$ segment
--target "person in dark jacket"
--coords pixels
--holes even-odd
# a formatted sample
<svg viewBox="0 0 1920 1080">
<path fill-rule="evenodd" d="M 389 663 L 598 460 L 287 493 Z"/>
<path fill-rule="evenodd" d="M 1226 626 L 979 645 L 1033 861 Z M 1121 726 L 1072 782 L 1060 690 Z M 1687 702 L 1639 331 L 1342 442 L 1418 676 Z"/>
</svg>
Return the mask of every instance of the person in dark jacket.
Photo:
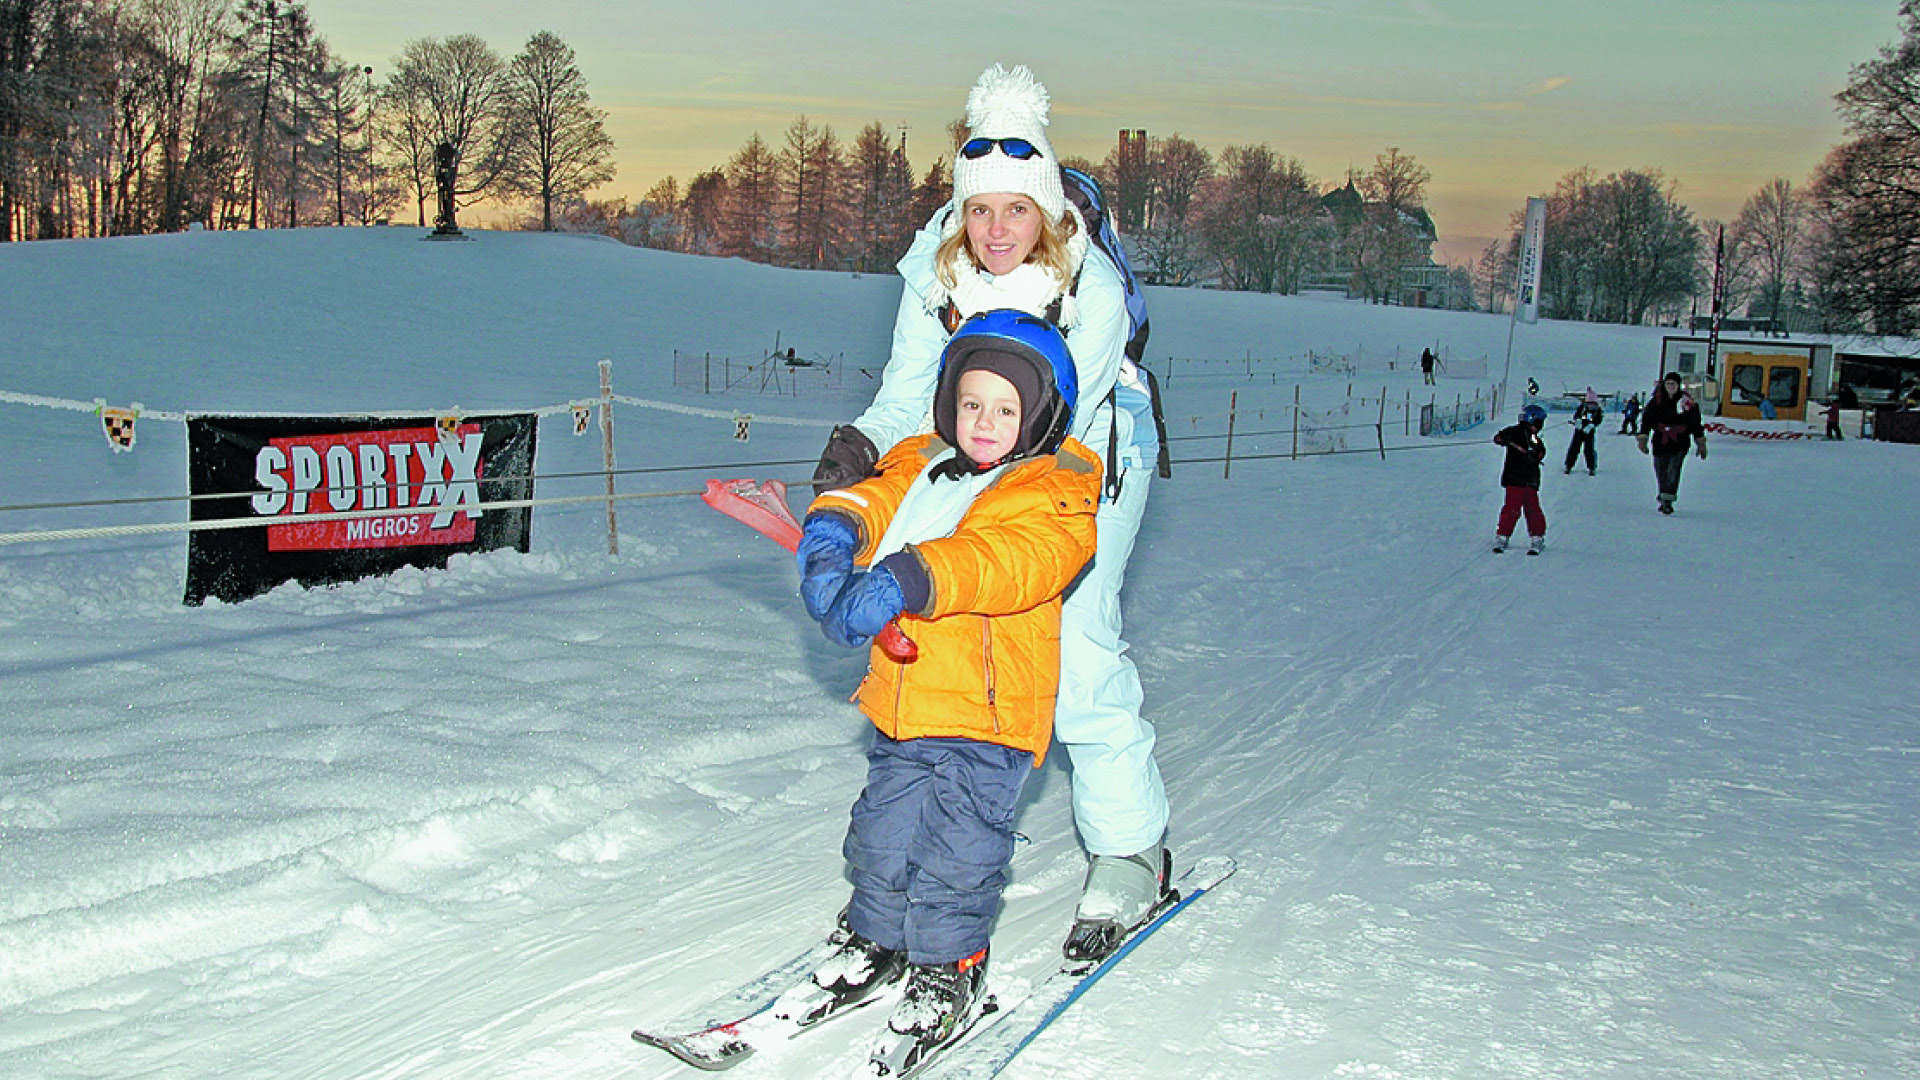
<svg viewBox="0 0 1920 1080">
<path fill-rule="evenodd" d="M 1622 409 L 1623 418 L 1620 434 L 1638 434 L 1638 429 L 1637 421 L 1641 411 L 1641 404 L 1639 396 L 1636 392 L 1624 403 Z"/>
<path fill-rule="evenodd" d="M 1657 481 L 1659 512 L 1670 516 L 1673 512 L 1685 458 L 1690 443 L 1703 461 L 1707 456 L 1707 443 L 1699 408 L 1690 395 L 1683 391 L 1680 374 L 1669 371 L 1654 391 L 1643 412 L 1641 430 L 1637 437 L 1638 447 L 1643 454 L 1651 452 Z"/>
<path fill-rule="evenodd" d="M 1541 479 L 1541 466 L 1548 453 L 1540 434 L 1546 419 L 1545 409 L 1535 403 L 1522 408 L 1519 422 L 1497 433 L 1492 442 L 1507 449 L 1501 480 L 1506 496 L 1497 524 L 1493 550 L 1497 553 L 1505 550 L 1517 522 L 1524 512 L 1530 537 L 1529 554 L 1538 554 L 1545 544 L 1546 520 L 1538 495 Z"/>
<path fill-rule="evenodd" d="M 1575 466 L 1578 457 L 1583 449 L 1589 475 L 1594 475 L 1597 471 L 1595 440 L 1597 432 L 1604 421 L 1603 408 L 1595 391 L 1589 386 L 1583 402 L 1576 410 L 1572 423 L 1575 429 L 1566 453 L 1563 472 L 1570 474 Z"/>
<path fill-rule="evenodd" d="M 1844 440 L 1841 424 L 1843 411 L 1860 409 L 1860 402 L 1856 391 L 1849 384 L 1842 384 L 1839 388 L 1837 395 L 1829 401 L 1826 414 L 1826 438 L 1833 440 Z"/>
</svg>

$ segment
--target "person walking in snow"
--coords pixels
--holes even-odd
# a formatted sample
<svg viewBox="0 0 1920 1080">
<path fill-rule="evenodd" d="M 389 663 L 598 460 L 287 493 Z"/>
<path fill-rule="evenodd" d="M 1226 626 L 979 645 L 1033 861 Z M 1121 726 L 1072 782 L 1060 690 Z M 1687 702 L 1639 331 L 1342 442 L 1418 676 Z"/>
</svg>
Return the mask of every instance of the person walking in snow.
<svg viewBox="0 0 1920 1080">
<path fill-rule="evenodd" d="M 1543 549 L 1547 522 L 1538 496 L 1541 479 L 1541 466 L 1547 455 L 1547 448 L 1540 434 L 1546 420 L 1546 410 L 1538 404 L 1528 404 L 1521 411 L 1519 422 L 1497 433 L 1491 441 L 1507 449 L 1501 480 L 1505 493 L 1505 500 L 1497 522 L 1494 553 L 1506 551 L 1515 525 L 1524 513 L 1530 538 L 1529 554 L 1537 554 Z"/>
<path fill-rule="evenodd" d="M 1690 395 L 1683 390 L 1681 376 L 1676 372 L 1668 372 L 1653 392 L 1642 415 L 1642 429 L 1637 436 L 1638 447 L 1643 454 L 1651 452 L 1658 489 L 1658 512 L 1667 515 L 1673 514 L 1683 466 L 1690 443 L 1703 461 L 1707 458 L 1707 443 L 1699 408 Z"/>
<path fill-rule="evenodd" d="M 1826 437 L 1831 440 L 1843 440 L 1842 421 L 1844 411 L 1858 409 L 1860 405 L 1857 394 L 1849 384 L 1842 384 L 1837 393 L 1829 402 L 1826 411 Z"/>
<path fill-rule="evenodd" d="M 1584 450 L 1587 469 L 1590 476 L 1597 472 L 1596 451 L 1596 433 L 1604 421 L 1603 409 L 1595 391 L 1589 386 L 1583 401 L 1576 410 L 1572 422 L 1575 429 L 1566 452 L 1563 473 L 1570 474 L 1580 453 Z"/>
<path fill-rule="evenodd" d="M 1098 514 L 1098 557 L 1067 597 L 1062 624 L 1062 676 L 1054 729 L 1071 762 L 1073 817 L 1090 862 L 1064 951 L 1072 959 L 1104 956 L 1148 917 L 1166 894 L 1171 861 L 1164 844 L 1170 808 L 1155 757 L 1156 730 L 1141 716 L 1142 684 L 1122 638 L 1120 590 L 1143 516 L 1159 447 L 1148 382 L 1125 352 L 1130 329 L 1124 281 L 1114 263 L 1091 247 L 1089 227 L 1064 193 L 1060 163 L 1047 137 L 1049 96 L 1030 70 L 995 64 L 982 74 L 967 98 L 970 134 L 953 159 L 953 199 L 920 230 L 898 266 L 904 285 L 880 388 L 866 412 L 833 432 L 814 474 L 815 492 L 850 485 L 872 474 L 885 451 L 925 428 L 943 345 L 962 319 L 988 309 L 1011 308 L 1046 317 L 1064 331 L 1071 345 L 1081 398 L 1071 434 L 1105 461 L 1106 490 Z"/>
<path fill-rule="evenodd" d="M 1619 434 L 1636 434 L 1638 430 L 1637 421 L 1641 411 L 1641 405 L 1638 393 L 1633 393 L 1623 405 L 1622 409 L 1623 419 Z"/>
<path fill-rule="evenodd" d="M 1420 361 L 1424 385 L 1435 385 L 1434 369 L 1436 358 L 1431 348 L 1424 348 Z"/>
<path fill-rule="evenodd" d="M 919 653 L 908 665 L 871 644 L 868 672 L 854 698 L 874 725 L 865 789 L 853 807 L 844 847 L 854 888 L 838 952 L 803 986 L 783 997 L 778 1013 L 805 1024 L 860 1002 L 904 976 L 906 991 L 875 1054 L 897 1075 L 966 1029 L 986 972 L 989 928 L 998 910 L 1013 849 L 1011 822 L 1025 779 L 1041 764 L 1049 744 L 1060 677 L 1059 630 L 1064 589 L 1094 555 L 1102 469 L 1097 455 L 1067 434 L 1078 395 L 1075 367 L 1062 334 L 1040 317 L 1002 309 L 976 315 L 959 328 L 945 348 L 933 396 L 934 433 L 905 438 L 882 457 L 872 478 L 818 495 L 809 508 L 798 553 L 805 606 L 830 640 L 847 647 L 863 646 L 902 613 Z"/>
</svg>

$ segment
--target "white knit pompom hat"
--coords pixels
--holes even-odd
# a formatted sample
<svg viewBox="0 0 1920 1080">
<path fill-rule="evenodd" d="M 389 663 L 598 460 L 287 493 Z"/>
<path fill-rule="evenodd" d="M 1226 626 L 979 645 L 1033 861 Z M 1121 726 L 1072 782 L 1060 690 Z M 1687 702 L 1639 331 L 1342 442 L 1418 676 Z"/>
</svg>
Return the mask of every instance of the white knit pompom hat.
<svg viewBox="0 0 1920 1080">
<path fill-rule="evenodd" d="M 1047 139 L 1050 99 L 1046 89 L 1024 64 L 1009 70 L 996 63 L 984 71 L 969 94 L 966 108 L 971 139 L 1020 137 L 1038 149 L 1038 154 L 1024 161 L 1008 155 L 999 145 L 983 156 L 971 159 L 955 154 L 953 206 L 956 220 L 967 199 L 978 194 L 1007 193 L 1023 195 L 1033 200 L 1054 224 L 1061 222 L 1068 209 L 1060 174 L 1060 163 Z"/>
</svg>

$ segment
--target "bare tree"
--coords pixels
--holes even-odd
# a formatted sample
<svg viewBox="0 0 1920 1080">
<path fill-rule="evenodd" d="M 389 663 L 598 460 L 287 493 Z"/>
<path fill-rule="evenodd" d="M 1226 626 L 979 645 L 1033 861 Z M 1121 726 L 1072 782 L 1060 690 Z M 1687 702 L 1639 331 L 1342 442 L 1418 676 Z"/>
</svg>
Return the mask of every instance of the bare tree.
<svg viewBox="0 0 1920 1080">
<path fill-rule="evenodd" d="M 101 47 L 91 5 L 75 0 L 0 0 L 0 240 L 59 237 L 76 235 L 75 188 L 93 189 L 86 148 L 72 140 L 72 132 L 84 130 L 104 135 L 112 126 L 110 75 L 96 70 L 94 55 Z"/>
<path fill-rule="evenodd" d="M 397 139 L 423 215 L 427 188 L 433 179 L 433 149 L 443 141 L 453 147 L 455 164 L 454 193 L 457 205 L 467 205 L 485 194 L 505 174 L 516 153 L 516 133 L 512 122 L 507 64 L 475 35 L 457 35 L 443 40 L 428 38 L 409 41 L 395 61 L 385 104 L 391 114 L 382 128 Z"/>
<path fill-rule="evenodd" d="M 604 129 L 605 112 L 593 107 L 573 50 L 554 34 L 544 31 L 535 34 L 511 64 L 506 105 L 519 134 L 506 179 L 507 189 L 534 198 L 540 206 L 542 230 L 552 231 L 556 204 L 577 198 L 613 177 L 612 141 Z"/>
<path fill-rule="evenodd" d="M 788 127 L 785 145 L 776 158 L 779 198 L 786 220 L 787 260 L 790 265 L 815 268 L 826 262 L 843 229 L 844 209 L 841 199 L 845 166 L 836 137 L 830 126 L 815 126 L 803 114 Z"/>
<path fill-rule="evenodd" d="M 1186 285 L 1199 280 L 1208 259 L 1191 214 L 1200 187 L 1213 177 L 1215 168 L 1211 153 L 1177 134 L 1150 140 L 1148 159 L 1150 190 L 1146 205 L 1145 227 L 1123 236 L 1137 273 L 1147 284 Z"/>
<path fill-rule="evenodd" d="M 1345 239 L 1354 267 L 1353 288 L 1360 294 L 1381 303 L 1398 297 L 1404 267 L 1428 264 L 1435 231 L 1424 205 L 1426 187 L 1432 173 L 1396 147 L 1391 147 L 1376 157 L 1374 166 L 1359 177 L 1356 184 L 1363 197 L 1360 215 L 1348 223 Z"/>
<path fill-rule="evenodd" d="M 230 0 L 140 0 L 133 6 L 155 68 L 153 91 L 156 160 L 152 166 L 149 195 L 153 225 L 162 231 L 178 231 L 190 220 L 211 221 L 216 192 L 223 186 L 215 177 L 233 160 L 233 123 L 222 112 L 215 84 L 221 73 L 218 46 L 230 36 Z"/>
<path fill-rule="evenodd" d="M 851 268 L 864 272 L 877 272 L 891 268 L 906 249 L 919 222 L 912 219 L 913 176 L 903 148 L 894 142 L 877 120 L 862 129 L 851 149 L 848 171 L 850 193 L 845 204 L 852 208 L 853 219 L 849 227 L 852 245 Z"/>
<path fill-rule="evenodd" d="M 756 132 L 729 163 L 725 170 L 726 190 L 725 208 L 721 218 L 720 253 L 760 262 L 772 262 L 782 248 L 778 216 L 779 178 L 778 158 Z"/>
<path fill-rule="evenodd" d="M 251 102 L 246 224 L 249 229 L 269 225 L 276 191 L 283 190 L 293 196 L 297 191 L 297 143 L 302 134 L 298 115 L 299 67 L 313 45 L 313 30 L 305 8 L 296 2 L 273 0 L 241 0 L 229 49 L 233 67 L 226 80 L 229 95 Z"/>
<path fill-rule="evenodd" d="M 914 188 L 911 216 L 916 224 L 929 221 L 944 206 L 951 202 L 952 194 L 952 180 L 947 157 L 938 157 Z"/>
<path fill-rule="evenodd" d="M 1677 198 L 1677 187 L 1655 170 L 1629 170 L 1597 180 L 1592 169 L 1583 167 L 1564 176 L 1547 198 L 1547 218 L 1541 292 L 1544 312 L 1558 318 L 1633 323 L 1643 323 L 1652 313 L 1679 311 L 1701 289 L 1702 230 Z M 1514 212 L 1510 245 L 1516 254 L 1520 243 L 1521 212 Z"/>
<path fill-rule="evenodd" d="M 1905 335 L 1920 327 L 1920 0 L 1903 0 L 1901 40 L 1882 48 L 1878 58 L 1853 68 L 1848 87 L 1835 97 L 1850 139 L 1830 153 L 1817 172 L 1812 193 L 1820 228 L 1816 259 L 1818 292 L 1829 309 L 1832 329 L 1866 329 L 1880 334 Z"/>
<path fill-rule="evenodd" d="M 323 183 L 323 190 L 332 206 L 334 225 L 345 225 L 349 219 L 364 220 L 370 215 L 372 190 L 368 174 L 371 164 L 368 154 L 370 69 L 329 61 L 318 71 L 317 124 L 319 158 L 314 167 Z"/>
<path fill-rule="evenodd" d="M 1414 211 L 1424 206 L 1426 189 L 1432 178 L 1431 172 L 1396 147 L 1390 147 L 1383 153 L 1376 156 L 1375 165 L 1359 178 L 1360 189 L 1367 199 L 1397 212 Z"/>
<path fill-rule="evenodd" d="M 1546 197 L 1545 234 L 1540 269 L 1540 304 L 1542 314 L 1569 320 L 1593 318 L 1594 281 L 1600 240 L 1596 234 L 1597 223 L 1591 207 L 1593 189 L 1599 178 L 1591 167 L 1583 166 L 1564 175 Z M 1516 265 L 1525 211 L 1515 210 L 1511 218 L 1511 252 Z"/>
<path fill-rule="evenodd" d="M 1264 144 L 1250 147 L 1230 146 L 1221 156 L 1222 176 L 1200 214 L 1200 239 L 1228 287 L 1249 291 L 1295 293 L 1309 271 L 1323 260 L 1332 229 L 1309 176 L 1298 160 L 1281 156 Z"/>
<path fill-rule="evenodd" d="M 1150 157 L 1153 185 L 1149 216 L 1150 225 L 1163 222 L 1186 224 L 1199 188 L 1216 174 L 1213 156 L 1207 150 L 1176 133 L 1171 136 L 1154 140 Z"/>
<path fill-rule="evenodd" d="M 1703 237 L 1690 212 L 1677 201 L 1677 188 L 1656 170 L 1642 171 L 1629 170 L 1609 177 L 1595 188 L 1595 203 L 1603 243 L 1598 265 L 1599 316 L 1604 321 L 1640 324 L 1654 309 L 1681 303 L 1698 289 L 1697 264 Z"/>
<path fill-rule="evenodd" d="M 426 208 L 434 180 L 435 124 L 424 76 L 418 69 L 404 69 L 394 73 L 375 93 L 372 121 L 378 158 L 375 167 L 384 174 L 396 178 L 415 202 L 419 226 L 427 225 Z"/>
<path fill-rule="evenodd" d="M 670 176 L 654 185 L 619 223 L 619 236 L 625 243 L 646 248 L 675 251 L 684 250 L 686 231 L 685 211 L 678 180 Z"/>
<path fill-rule="evenodd" d="M 688 186 L 686 199 L 682 205 L 686 228 L 682 250 L 693 254 L 712 255 L 721 253 L 728 206 L 731 200 L 726 174 L 721 169 L 713 169 L 696 176 Z"/>
<path fill-rule="evenodd" d="M 1498 313 L 1502 308 L 1501 299 L 1511 296 L 1516 277 L 1515 249 L 1498 241 L 1491 241 L 1484 248 L 1473 266 L 1473 286 L 1476 293 L 1485 295 L 1485 311 Z"/>
</svg>

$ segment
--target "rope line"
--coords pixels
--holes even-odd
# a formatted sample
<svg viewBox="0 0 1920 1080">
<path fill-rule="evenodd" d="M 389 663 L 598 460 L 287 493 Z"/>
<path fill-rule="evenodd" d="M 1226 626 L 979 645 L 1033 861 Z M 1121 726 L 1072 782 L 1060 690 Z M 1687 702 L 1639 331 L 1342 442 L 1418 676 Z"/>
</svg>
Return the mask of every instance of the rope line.
<svg viewBox="0 0 1920 1080">
<path fill-rule="evenodd" d="M 448 408 L 403 410 L 358 410 L 334 412 L 221 411 L 217 412 L 153 410 L 140 406 L 138 419 L 183 422 L 197 418 L 275 419 L 282 418 L 372 419 L 387 420 L 443 415 L 476 416 L 504 413 L 530 413 L 536 416 L 551 416 L 600 405 L 604 400 L 598 396 L 573 400 L 560 404 L 528 408 L 476 409 Z M 730 421 L 750 416 L 754 423 L 811 427 L 832 427 L 833 421 L 698 408 L 617 394 L 607 400 L 631 406 L 692 416 Z M 96 414 L 101 403 L 0 390 L 0 402 Z"/>
<path fill-rule="evenodd" d="M 249 491 L 206 493 L 5 505 L 0 505 L 0 512 L 31 510 L 71 509 L 181 502 L 200 502 L 250 498 L 262 493 L 261 488 Z M 813 459 L 791 459 L 704 465 L 641 467 L 612 470 L 613 476 L 640 475 L 676 472 L 715 472 L 793 465 L 803 466 L 816 464 Z M 606 477 L 610 473 L 602 469 L 567 473 L 488 476 L 479 479 L 485 483 L 502 483 Z M 343 493 L 386 488 L 394 485 L 383 483 L 356 484 L 310 489 L 311 492 Z"/>
<path fill-rule="evenodd" d="M 1172 459 L 1172 466 L 1262 460 L 1284 460 L 1347 454 L 1379 455 L 1383 451 L 1378 447 L 1364 447 L 1354 449 L 1303 451 L 1296 455 L 1284 452 L 1253 454 L 1235 454 L 1230 458 L 1225 455 L 1214 457 Z M 1443 442 L 1385 447 L 1384 453 L 1477 447 L 1484 445 L 1478 441 L 1468 442 Z"/>
<path fill-rule="evenodd" d="M 610 397 L 614 402 L 663 411 L 706 418 L 733 420 L 748 417 L 755 423 L 812 427 L 831 427 L 836 422 L 745 413 L 738 411 L 715 410 L 673 404 L 615 394 Z"/>
<path fill-rule="evenodd" d="M 287 515 L 272 517 L 229 518 L 179 522 L 166 522 L 8 533 L 0 533 L 0 546 L 17 543 L 249 528 L 432 514 L 445 509 L 437 506 Z M 697 496 L 704 492 L 689 490 L 608 495 L 572 496 L 531 499 L 501 500 L 474 504 L 460 510 L 499 510 L 551 505 L 590 503 L 671 497 Z"/>
</svg>

